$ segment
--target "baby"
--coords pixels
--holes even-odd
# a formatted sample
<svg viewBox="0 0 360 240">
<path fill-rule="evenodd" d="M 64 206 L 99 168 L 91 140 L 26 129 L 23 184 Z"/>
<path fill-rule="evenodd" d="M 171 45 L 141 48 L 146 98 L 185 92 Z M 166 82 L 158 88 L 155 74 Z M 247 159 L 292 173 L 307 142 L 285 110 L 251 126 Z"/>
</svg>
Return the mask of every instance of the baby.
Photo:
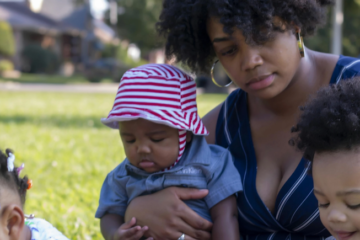
<svg viewBox="0 0 360 240">
<path fill-rule="evenodd" d="M 295 129 L 298 135 L 293 141 L 299 149 L 305 152 L 312 165 L 312 173 L 314 181 L 314 194 L 318 200 L 319 206 L 320 217 L 323 224 L 336 239 L 341 240 L 360 240 L 360 78 L 355 78 L 350 80 L 343 80 L 339 84 L 326 87 L 318 92 L 315 98 L 304 107 L 303 112 Z"/>
<path fill-rule="evenodd" d="M 31 188 L 31 181 L 26 176 L 22 178 L 19 175 L 23 167 L 16 168 L 14 165 L 15 156 L 8 148 L 5 155 L 0 149 L 0 230 L 0 239 L 3 240 L 69 240 L 67 238 L 51 225 L 51 224 L 44 220 L 32 217 L 25 220 L 25 216 L 23 212 L 27 190 Z"/>
<path fill-rule="evenodd" d="M 102 187 L 98 209 L 95 216 L 101 219 L 101 229 L 105 239 L 141 239 L 148 229 L 147 226 L 135 226 L 136 218 L 124 224 L 124 217 L 127 206 L 135 197 L 150 194 L 168 187 L 174 186 L 188 188 L 208 189 L 209 193 L 204 199 L 183 201 L 191 208 L 202 217 L 213 222 L 212 239 L 239 240 L 239 235 L 235 194 L 243 189 L 239 174 L 233 164 L 231 155 L 228 151 L 218 146 L 207 144 L 204 137 L 208 132 L 197 113 L 196 96 L 196 86 L 192 78 L 173 66 L 162 64 L 149 64 L 129 70 L 122 77 L 113 107 L 107 118 L 102 119 L 103 124 L 118 130 L 125 149 L 126 159 L 111 172 L 107 176 Z M 177 239 L 186 239 L 184 234 Z M 214 217 L 221 215 L 221 219 Z"/>
</svg>

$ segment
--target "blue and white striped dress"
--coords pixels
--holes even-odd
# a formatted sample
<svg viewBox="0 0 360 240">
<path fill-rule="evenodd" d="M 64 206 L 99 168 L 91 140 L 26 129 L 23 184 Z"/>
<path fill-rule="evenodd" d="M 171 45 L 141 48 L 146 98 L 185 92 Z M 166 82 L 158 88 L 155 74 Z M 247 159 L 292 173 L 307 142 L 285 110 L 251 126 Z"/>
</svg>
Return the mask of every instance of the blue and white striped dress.
<svg viewBox="0 0 360 240">
<path fill-rule="evenodd" d="M 239 89 L 228 96 L 220 112 L 216 129 L 216 144 L 229 149 L 233 156 L 234 163 L 242 178 L 243 186 L 244 190 L 238 196 L 237 200 L 239 215 L 239 224 L 241 235 L 247 240 L 317 240 L 324 239 L 330 235 L 321 222 L 319 216 L 318 204 L 313 192 L 313 182 L 311 177 L 307 173 L 309 165 L 305 159 L 301 160 L 295 171 L 282 188 L 277 197 L 273 215 L 265 205 L 259 196 L 256 189 L 256 178 L 257 166 L 255 152 L 252 140 L 247 105 L 247 93 Z M 360 59 L 348 57 L 340 56 L 331 79 L 330 84 L 337 84 L 341 79 L 345 79 L 360 75 Z"/>
</svg>

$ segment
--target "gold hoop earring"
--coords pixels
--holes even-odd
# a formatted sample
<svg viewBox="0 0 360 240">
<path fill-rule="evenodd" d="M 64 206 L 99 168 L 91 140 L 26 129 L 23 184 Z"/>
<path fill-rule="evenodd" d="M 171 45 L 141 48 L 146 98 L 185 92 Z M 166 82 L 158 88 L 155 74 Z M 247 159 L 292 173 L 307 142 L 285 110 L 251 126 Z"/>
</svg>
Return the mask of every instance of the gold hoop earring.
<svg viewBox="0 0 360 240">
<path fill-rule="evenodd" d="M 304 57 L 305 55 L 304 43 L 303 38 L 300 33 L 300 31 L 298 31 L 296 36 L 297 38 L 298 47 L 300 52 L 301 57 Z"/>
<path fill-rule="evenodd" d="M 211 68 L 211 77 L 214 84 L 219 87 L 227 87 L 231 85 L 233 83 L 231 82 L 225 85 L 224 86 L 217 83 L 215 79 L 214 74 L 213 74 L 215 66 L 218 62 L 220 60 L 216 60 L 213 64 Z"/>
</svg>

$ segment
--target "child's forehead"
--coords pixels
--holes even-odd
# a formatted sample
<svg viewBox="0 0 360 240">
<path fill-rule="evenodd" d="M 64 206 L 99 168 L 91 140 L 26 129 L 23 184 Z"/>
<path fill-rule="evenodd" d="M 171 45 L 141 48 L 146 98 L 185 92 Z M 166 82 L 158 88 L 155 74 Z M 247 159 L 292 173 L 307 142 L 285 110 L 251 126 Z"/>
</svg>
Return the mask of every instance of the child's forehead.
<svg viewBox="0 0 360 240">
<path fill-rule="evenodd" d="M 171 127 L 164 124 L 157 123 L 146 119 L 140 118 L 139 119 L 127 121 L 123 121 L 119 122 L 119 127 L 120 131 L 130 132 L 133 131 L 156 132 L 154 131 L 174 131 L 178 129 Z"/>
<path fill-rule="evenodd" d="M 8 186 L 7 185 L 0 182 L 1 187 L 0 188 L 0 209 L 2 209 L 10 204 L 17 204 L 20 206 L 21 206 L 21 202 L 19 194 L 17 193 L 15 189 L 12 189 Z"/>
<path fill-rule="evenodd" d="M 319 187 L 322 189 L 331 189 L 335 192 L 340 192 L 350 188 L 360 188 L 360 152 L 356 150 L 343 150 L 341 151 L 333 152 L 329 152 L 319 153 L 315 154 L 314 159 L 312 165 L 312 173 L 314 180 L 315 187 Z"/>
</svg>

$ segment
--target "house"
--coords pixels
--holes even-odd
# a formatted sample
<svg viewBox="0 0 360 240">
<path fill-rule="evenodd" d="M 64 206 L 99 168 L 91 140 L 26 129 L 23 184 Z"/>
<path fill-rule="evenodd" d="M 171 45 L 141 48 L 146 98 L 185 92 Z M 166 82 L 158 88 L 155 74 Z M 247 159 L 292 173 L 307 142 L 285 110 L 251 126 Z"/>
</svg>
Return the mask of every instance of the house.
<svg viewBox="0 0 360 240">
<path fill-rule="evenodd" d="M 13 60 L 17 70 L 24 70 L 25 65 L 21 55 L 24 48 L 29 45 L 35 43 L 56 53 L 64 64 L 63 68 L 67 69 L 63 74 L 70 75 L 76 69 L 80 70 L 89 62 L 96 61 L 99 57 L 104 44 L 117 44 L 118 40 L 115 33 L 110 27 L 100 20 L 96 19 L 92 16 L 89 3 L 77 8 L 73 4 L 73 0 L 43 0 L 40 5 L 35 8 L 32 7 L 29 1 L 21 2 L 0 2 L 0 20 L 6 21 L 12 26 L 16 43 L 16 54 Z"/>
<path fill-rule="evenodd" d="M 54 20 L 44 15 L 33 12 L 25 2 L 0 2 L 0 20 L 7 21 L 12 27 L 16 44 L 16 52 L 13 59 L 16 70 L 24 70 L 25 64 L 21 56 L 21 54 L 25 47 L 32 44 L 36 44 L 40 45 L 44 48 L 50 49 L 62 59 L 65 57 L 63 49 L 63 39 L 69 36 L 77 38 L 81 38 L 83 33 L 62 23 Z"/>
</svg>

